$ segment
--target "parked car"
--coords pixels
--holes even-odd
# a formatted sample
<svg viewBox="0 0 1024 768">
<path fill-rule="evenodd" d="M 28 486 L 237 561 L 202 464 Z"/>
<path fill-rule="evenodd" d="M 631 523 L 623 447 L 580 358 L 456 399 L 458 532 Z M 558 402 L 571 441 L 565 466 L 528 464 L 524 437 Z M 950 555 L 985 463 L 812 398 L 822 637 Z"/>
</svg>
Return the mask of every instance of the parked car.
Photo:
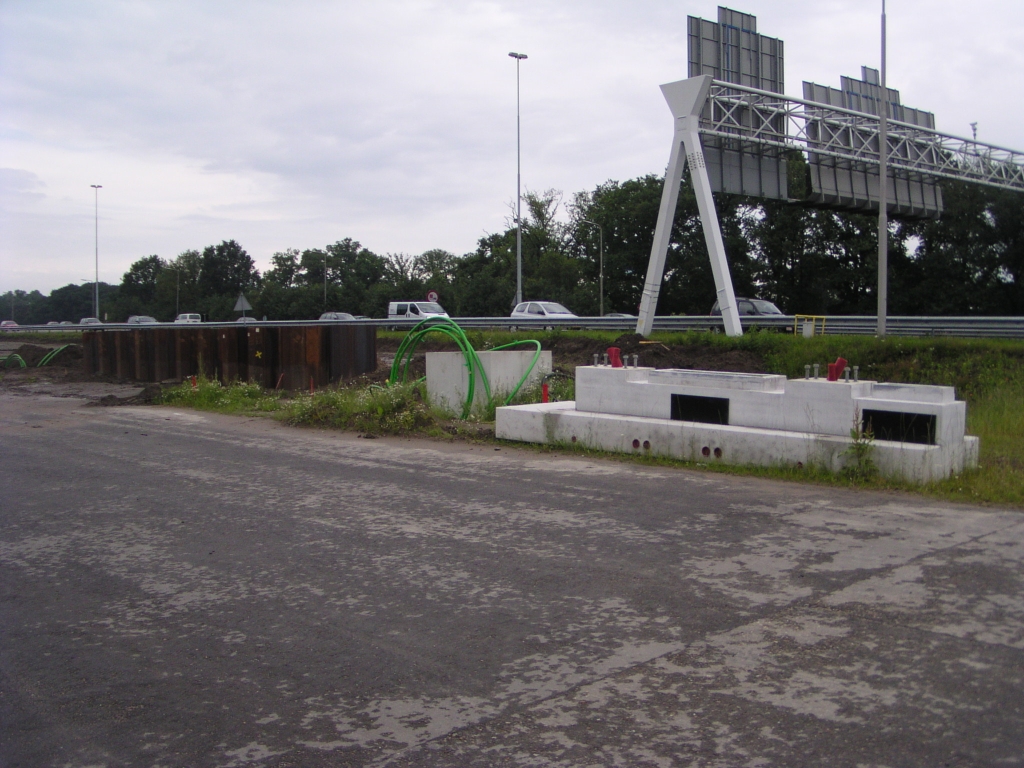
<svg viewBox="0 0 1024 768">
<path fill-rule="evenodd" d="M 135 325 L 148 324 L 154 324 L 158 322 L 153 316 L 133 315 L 128 318 L 127 323 Z"/>
<path fill-rule="evenodd" d="M 577 316 L 564 306 L 556 302 L 544 301 L 533 301 L 519 303 L 512 312 L 510 317 L 523 319 L 566 318 L 577 318 Z"/>
<path fill-rule="evenodd" d="M 752 315 L 757 316 L 777 316 L 783 314 L 774 303 L 765 300 L 736 297 L 738 311 L 741 316 L 748 316 Z M 710 313 L 713 316 L 719 316 L 722 314 L 720 309 L 719 302 L 715 301 Z"/>
<path fill-rule="evenodd" d="M 608 312 L 610 313 L 605 313 L 604 317 L 615 318 L 619 318 L 621 319 L 626 318 L 630 318 L 634 319 L 638 316 L 631 314 L 627 313 L 615 312 Z"/>
<path fill-rule="evenodd" d="M 73 325 L 75 324 L 71 321 L 62 321 L 58 324 L 62 326 L 68 326 Z"/>
<path fill-rule="evenodd" d="M 0 328 L 6 329 L 10 329 L 19 327 L 19 325 L 16 321 L 12 320 L 5 320 L 0 323 Z"/>
<path fill-rule="evenodd" d="M 258 322 L 257 318 L 249 316 L 244 316 L 237 318 L 236 322 L 241 323 L 254 323 Z"/>
<path fill-rule="evenodd" d="M 345 312 L 324 312 L 319 318 L 320 321 L 329 320 L 341 321 L 344 320 L 352 320 L 357 319 L 352 315 Z"/>
<path fill-rule="evenodd" d="M 58 326 L 60 323 L 57 321 L 49 321 L 45 324 L 48 326 Z"/>
<path fill-rule="evenodd" d="M 79 325 L 100 325 L 104 324 L 97 318 L 91 317 L 87 317 L 80 320 Z"/>
<path fill-rule="evenodd" d="M 178 315 L 174 321 L 177 324 L 188 324 L 201 323 L 202 319 L 200 313 L 183 313 Z"/>
<path fill-rule="evenodd" d="M 420 301 L 422 302 L 390 302 L 388 306 L 388 320 L 407 318 L 421 320 L 430 317 L 450 317 L 438 302 Z"/>
</svg>

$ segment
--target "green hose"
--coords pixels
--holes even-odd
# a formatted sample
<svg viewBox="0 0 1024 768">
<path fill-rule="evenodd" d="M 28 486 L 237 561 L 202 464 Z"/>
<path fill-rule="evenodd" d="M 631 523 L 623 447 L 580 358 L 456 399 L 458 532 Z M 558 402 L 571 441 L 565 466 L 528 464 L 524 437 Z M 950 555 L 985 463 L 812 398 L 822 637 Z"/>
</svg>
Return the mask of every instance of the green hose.
<svg viewBox="0 0 1024 768">
<path fill-rule="evenodd" d="M 40 361 L 37 365 L 37 367 L 42 367 L 49 364 L 63 351 L 71 346 L 71 344 L 67 344 L 63 346 L 49 351 Z"/>
<path fill-rule="evenodd" d="M 424 337 L 431 333 L 440 333 L 454 340 L 459 349 L 463 353 L 469 373 L 467 395 L 461 418 L 467 418 L 473 405 L 477 375 L 479 378 L 489 403 L 492 399 L 490 385 L 479 357 L 460 326 L 448 318 L 435 317 L 426 319 L 415 325 L 402 342 L 396 354 L 388 382 L 405 381 L 414 352 Z M 508 405 L 518 393 L 529 377 L 541 356 L 541 344 L 537 340 L 521 340 L 493 348 L 492 352 L 528 344 L 535 344 L 535 353 L 526 371 L 515 387 L 505 400 L 503 404 Z"/>
<path fill-rule="evenodd" d="M 17 353 L 13 353 L 0 359 L 0 363 L 2 363 L 4 368 L 10 367 L 14 364 L 18 364 L 22 368 L 26 368 L 27 365 L 23 358 Z"/>
</svg>

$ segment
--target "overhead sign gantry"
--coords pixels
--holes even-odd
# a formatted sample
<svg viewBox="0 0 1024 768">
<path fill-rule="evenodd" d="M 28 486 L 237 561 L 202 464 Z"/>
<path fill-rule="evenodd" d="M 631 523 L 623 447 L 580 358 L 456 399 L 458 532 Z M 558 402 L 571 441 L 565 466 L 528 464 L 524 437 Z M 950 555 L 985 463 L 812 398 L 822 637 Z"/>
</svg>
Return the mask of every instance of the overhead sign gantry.
<svg viewBox="0 0 1024 768">
<path fill-rule="evenodd" d="M 1024 153 L 938 132 L 932 114 L 902 105 L 897 90 L 881 87 L 875 70 L 863 67 L 860 80 L 843 76 L 840 89 L 803 82 L 804 99 L 784 96 L 784 42 L 756 33 L 756 17 L 720 7 L 717 23 L 689 16 L 689 79 L 661 85 L 676 125 L 637 326 L 637 334 L 651 334 L 683 172 L 688 168 L 696 197 L 726 333 L 735 337 L 743 333 L 712 192 L 721 192 L 787 200 L 802 204 L 857 211 L 879 211 L 881 164 L 886 163 L 886 211 L 897 217 L 938 217 L 942 211 L 941 178 L 1024 192 Z M 787 186 L 786 155 L 795 150 L 803 153 L 811 170 L 811 193 L 806 199 L 791 200 Z M 886 114 L 885 152 L 880 151 L 880 114 Z"/>
</svg>

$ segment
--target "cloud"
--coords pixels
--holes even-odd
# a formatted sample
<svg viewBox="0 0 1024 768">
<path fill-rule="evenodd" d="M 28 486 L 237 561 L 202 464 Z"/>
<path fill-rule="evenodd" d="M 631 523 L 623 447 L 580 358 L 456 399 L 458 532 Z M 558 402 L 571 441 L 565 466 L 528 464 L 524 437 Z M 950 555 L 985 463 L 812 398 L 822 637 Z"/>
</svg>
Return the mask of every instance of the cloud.
<svg viewBox="0 0 1024 768">
<path fill-rule="evenodd" d="M 466 253 L 484 232 L 501 230 L 515 189 L 515 65 L 506 52 L 521 50 L 531 57 L 521 64 L 523 181 L 531 189 L 559 188 L 569 195 L 612 178 L 621 180 L 664 170 L 671 127 L 657 84 L 686 76 L 686 13 L 715 18 L 715 3 L 682 6 L 670 0 L 632 2 L 552 0 L 321 2 L 37 2 L 9 0 L 0 6 L 0 163 L 16 175 L 0 175 L 0 286 L 51 288 L 76 278 L 81 253 L 92 253 L 93 182 L 104 184 L 100 197 L 101 279 L 117 280 L 134 259 L 153 252 L 166 256 L 229 238 L 238 239 L 264 267 L 276 249 L 314 247 L 352 236 L 378 252 L 419 252 L 436 247 Z M 1005 98 L 1024 62 L 1024 23 L 1009 2 L 978 0 L 968 14 L 950 2 L 908 1 L 890 9 L 890 85 L 901 90 L 905 103 L 935 112 L 941 128 L 962 134 L 977 119 L 981 139 L 1020 146 L 1021 107 Z M 878 12 L 858 2 L 798 0 L 787 5 L 754 0 L 742 8 L 758 15 L 759 31 L 786 40 L 788 93 L 799 95 L 802 78 L 838 85 L 838 77 L 878 63 Z"/>
</svg>

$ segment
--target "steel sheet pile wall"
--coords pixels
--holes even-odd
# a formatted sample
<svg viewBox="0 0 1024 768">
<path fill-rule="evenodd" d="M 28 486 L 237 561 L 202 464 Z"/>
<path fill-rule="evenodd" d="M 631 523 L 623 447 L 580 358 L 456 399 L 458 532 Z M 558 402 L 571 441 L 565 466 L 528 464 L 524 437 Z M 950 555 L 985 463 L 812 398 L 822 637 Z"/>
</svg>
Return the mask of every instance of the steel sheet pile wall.
<svg viewBox="0 0 1024 768">
<path fill-rule="evenodd" d="M 237 380 L 256 382 L 264 386 L 288 389 L 305 389 L 312 385 L 319 387 L 376 370 L 376 326 L 262 326 L 246 325 L 241 327 L 205 327 L 92 330 L 83 332 L 84 361 L 87 373 L 146 382 L 177 380 L 202 373 L 226 383 Z"/>
</svg>

